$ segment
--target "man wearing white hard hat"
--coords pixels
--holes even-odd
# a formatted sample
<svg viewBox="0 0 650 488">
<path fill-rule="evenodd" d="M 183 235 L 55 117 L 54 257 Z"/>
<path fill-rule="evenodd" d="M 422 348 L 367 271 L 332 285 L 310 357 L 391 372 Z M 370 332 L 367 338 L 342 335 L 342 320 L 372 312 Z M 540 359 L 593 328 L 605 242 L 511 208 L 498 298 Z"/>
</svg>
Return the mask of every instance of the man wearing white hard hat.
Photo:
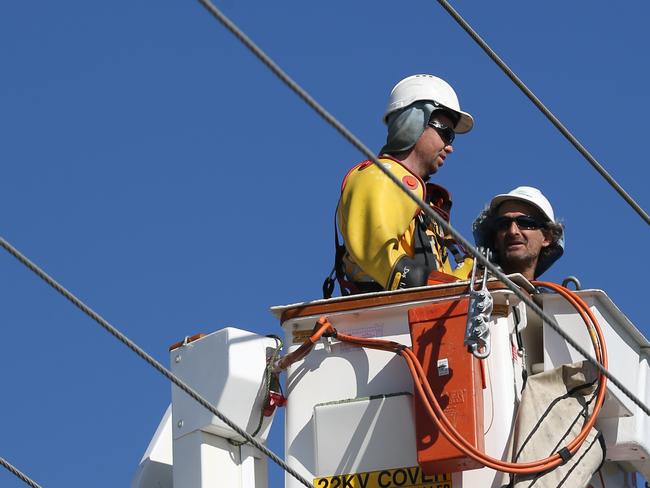
<svg viewBox="0 0 650 488">
<path fill-rule="evenodd" d="M 496 195 L 475 221 L 473 227 L 476 245 L 490 248 L 494 254 L 494 259 L 506 273 L 519 273 L 531 281 L 544 273 L 564 252 L 564 230 L 562 225 L 556 221 L 553 209 L 549 201 L 536 187 L 520 186 L 505 194 Z"/>
<path fill-rule="evenodd" d="M 334 272 L 343 294 L 387 290 L 425 285 L 432 272 L 466 278 L 471 268 L 471 262 L 435 222 L 430 221 L 413 201 L 370 161 L 363 161 L 351 169 L 344 179 L 337 211 L 337 221 L 345 243 L 339 246 L 338 239 Z M 388 128 L 386 143 L 379 153 L 380 162 L 396 176 L 416 196 L 430 203 L 434 210 L 448 220 L 451 203 L 449 192 L 442 187 L 427 182 L 445 163 L 454 150 L 452 144 L 456 134 L 469 132 L 473 126 L 472 116 L 461 110 L 456 93 L 446 81 L 431 75 L 421 74 L 404 78 L 392 90 L 383 119 Z M 324 289 L 325 296 L 331 295 L 333 287 L 333 275 L 329 276 Z M 450 263 L 450 254 L 454 256 L 455 264 Z"/>
</svg>

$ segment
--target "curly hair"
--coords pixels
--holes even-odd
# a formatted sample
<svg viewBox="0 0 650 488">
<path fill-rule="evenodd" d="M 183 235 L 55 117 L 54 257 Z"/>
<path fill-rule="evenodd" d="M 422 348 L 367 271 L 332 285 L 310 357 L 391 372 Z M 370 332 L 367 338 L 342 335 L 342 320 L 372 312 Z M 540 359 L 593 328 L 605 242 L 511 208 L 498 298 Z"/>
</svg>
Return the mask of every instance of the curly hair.
<svg viewBox="0 0 650 488">
<path fill-rule="evenodd" d="M 562 223 L 558 222 L 547 221 L 543 230 L 544 232 L 551 241 L 551 245 L 544 248 L 540 252 L 540 258 L 546 258 L 549 253 L 551 253 L 551 249 L 554 244 L 558 243 L 563 236 L 563 231 L 564 227 Z"/>
</svg>

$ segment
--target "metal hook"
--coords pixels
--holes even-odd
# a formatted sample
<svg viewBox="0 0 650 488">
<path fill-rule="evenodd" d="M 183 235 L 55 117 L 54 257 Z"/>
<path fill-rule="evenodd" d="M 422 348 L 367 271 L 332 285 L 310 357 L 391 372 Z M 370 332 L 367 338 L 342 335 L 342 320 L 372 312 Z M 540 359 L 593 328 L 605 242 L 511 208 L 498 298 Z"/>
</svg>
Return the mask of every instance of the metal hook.
<svg viewBox="0 0 650 488">
<path fill-rule="evenodd" d="M 468 313 L 464 343 L 475 357 L 480 359 L 484 359 L 488 357 L 491 351 L 490 342 L 490 335 L 489 324 L 493 307 L 493 299 L 487 287 L 487 270 L 483 269 L 483 273 L 478 290 L 476 287 L 476 280 L 478 269 L 478 261 L 474 260 L 470 282 Z M 489 260 L 490 254 L 489 249 L 480 249 Z"/>
<path fill-rule="evenodd" d="M 566 288 L 568 288 L 568 283 L 573 283 L 576 291 L 581 290 L 582 288 L 581 284 L 578 278 L 572 275 L 569 276 L 563 280 L 561 284 Z"/>
</svg>

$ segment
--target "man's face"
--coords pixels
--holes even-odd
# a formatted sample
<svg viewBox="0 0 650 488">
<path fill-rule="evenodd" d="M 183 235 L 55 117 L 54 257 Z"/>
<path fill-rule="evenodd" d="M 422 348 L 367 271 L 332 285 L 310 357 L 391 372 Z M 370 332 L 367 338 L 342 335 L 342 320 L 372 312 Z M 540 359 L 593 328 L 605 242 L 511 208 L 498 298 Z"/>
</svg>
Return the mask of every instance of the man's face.
<svg viewBox="0 0 650 488">
<path fill-rule="evenodd" d="M 448 154 L 453 153 L 453 146 L 444 141 L 436 129 L 427 126 L 422 134 L 414 146 L 414 151 L 421 162 L 422 171 L 420 175 L 425 181 L 443 165 Z M 445 126 L 450 127 L 454 126 L 452 119 L 442 111 L 435 111 L 430 120 L 435 120 Z"/>
<path fill-rule="evenodd" d="M 500 263 L 506 273 L 520 273 L 532 280 L 539 256 L 541 250 L 550 245 L 551 241 L 542 229 L 520 229 L 516 222 L 512 221 L 506 226 L 496 229 L 494 247 L 498 254 Z M 533 217 L 541 223 L 545 220 L 535 207 L 526 203 L 514 200 L 510 200 L 502 203 L 497 209 L 496 216 L 501 217 L 513 218 L 524 215 Z"/>
</svg>

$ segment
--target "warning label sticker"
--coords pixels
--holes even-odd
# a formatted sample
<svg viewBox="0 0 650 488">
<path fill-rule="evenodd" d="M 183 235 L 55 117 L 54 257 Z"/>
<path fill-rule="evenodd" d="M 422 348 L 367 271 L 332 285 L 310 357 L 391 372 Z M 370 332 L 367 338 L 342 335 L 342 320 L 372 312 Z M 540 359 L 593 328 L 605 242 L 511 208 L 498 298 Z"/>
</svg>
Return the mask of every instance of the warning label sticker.
<svg viewBox="0 0 650 488">
<path fill-rule="evenodd" d="M 292 340 L 293 344 L 301 344 L 307 340 L 312 334 L 313 331 L 311 329 L 307 329 L 305 330 L 299 330 L 293 331 L 292 336 Z"/>
<path fill-rule="evenodd" d="M 351 474 L 344 474 L 327 477 L 314 478 L 314 487 L 319 488 L 452 488 L 452 479 L 450 473 L 430 475 L 424 474 L 419 466 L 414 467 L 409 467 Z"/>
</svg>

